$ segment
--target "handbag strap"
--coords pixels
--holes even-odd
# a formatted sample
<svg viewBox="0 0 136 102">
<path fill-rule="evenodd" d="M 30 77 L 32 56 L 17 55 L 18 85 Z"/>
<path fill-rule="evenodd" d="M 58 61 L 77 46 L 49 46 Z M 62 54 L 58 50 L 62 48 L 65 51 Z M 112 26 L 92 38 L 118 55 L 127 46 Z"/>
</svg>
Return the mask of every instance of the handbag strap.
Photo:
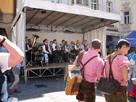
<svg viewBox="0 0 136 102">
<path fill-rule="evenodd" d="M 83 75 L 82 76 L 85 81 L 84 74 L 84 69 L 85 65 L 89 62 L 94 58 L 98 56 L 97 55 L 92 57 L 84 64 L 80 61 L 80 62 L 82 66 L 81 72 L 81 74 L 83 70 Z"/>
<path fill-rule="evenodd" d="M 104 61 L 104 66 L 102 71 L 101 76 L 102 77 L 104 70 L 106 63 L 106 61 Z"/>
<path fill-rule="evenodd" d="M 113 81 L 114 79 L 113 73 L 112 70 L 112 64 L 113 60 L 118 56 L 116 55 L 112 60 L 111 62 L 111 54 L 109 57 L 109 63 L 110 67 L 109 74 L 109 80 L 111 80 L 110 75 L 112 78 Z M 119 55 L 119 54 L 118 53 L 118 55 Z"/>
</svg>

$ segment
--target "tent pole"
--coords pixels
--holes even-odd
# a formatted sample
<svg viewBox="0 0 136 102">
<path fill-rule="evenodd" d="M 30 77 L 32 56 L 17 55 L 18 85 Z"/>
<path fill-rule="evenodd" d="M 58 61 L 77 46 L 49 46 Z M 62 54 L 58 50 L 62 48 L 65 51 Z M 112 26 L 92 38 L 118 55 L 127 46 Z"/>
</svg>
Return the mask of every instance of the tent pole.
<svg viewBox="0 0 136 102">
<path fill-rule="evenodd" d="M 25 45 L 26 43 L 25 39 L 26 33 L 26 8 L 24 8 L 23 13 L 23 21 L 22 19 L 23 25 L 22 24 L 23 28 L 23 31 L 22 29 L 23 33 L 22 34 L 23 40 L 22 44 L 24 48 L 23 47 L 23 51 L 25 56 L 23 60 L 24 68 L 24 76 L 25 84 L 27 84 L 27 75 L 26 62 L 26 55 L 25 51 L 26 49 Z"/>
<path fill-rule="evenodd" d="M 82 28 L 83 40 L 84 42 L 84 37 L 85 33 L 83 29 Z"/>
</svg>

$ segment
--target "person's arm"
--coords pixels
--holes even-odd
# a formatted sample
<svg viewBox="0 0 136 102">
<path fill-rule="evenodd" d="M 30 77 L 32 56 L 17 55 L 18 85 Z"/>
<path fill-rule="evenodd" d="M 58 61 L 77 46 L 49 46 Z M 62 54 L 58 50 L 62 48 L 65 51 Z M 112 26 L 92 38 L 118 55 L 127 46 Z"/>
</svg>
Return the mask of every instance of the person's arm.
<svg viewBox="0 0 136 102">
<path fill-rule="evenodd" d="M 128 67 L 126 66 L 124 66 L 120 68 L 123 80 L 123 81 L 127 82 L 128 78 L 129 80 L 128 73 L 128 69 L 127 71 Z"/>
<path fill-rule="evenodd" d="M 74 48 L 75 46 L 75 50 L 78 50 L 77 46 L 75 44 Z"/>
<path fill-rule="evenodd" d="M 24 56 L 23 52 L 21 51 L 19 47 L 18 47 L 10 41 L 7 39 L 3 42 L 3 45 L 6 49 L 7 49 L 10 54 L 8 58 L 8 67 L 10 67 L 14 66 L 18 64 L 23 60 Z M 0 35 L 0 42 L 2 42 L 2 41 L 4 38 L 4 37 Z"/>
<path fill-rule="evenodd" d="M 51 54 L 51 50 L 49 45 L 48 44 L 48 49 Z"/>
<path fill-rule="evenodd" d="M 29 48 L 31 47 L 27 44 L 28 51 L 32 49 L 33 48 Z"/>
</svg>

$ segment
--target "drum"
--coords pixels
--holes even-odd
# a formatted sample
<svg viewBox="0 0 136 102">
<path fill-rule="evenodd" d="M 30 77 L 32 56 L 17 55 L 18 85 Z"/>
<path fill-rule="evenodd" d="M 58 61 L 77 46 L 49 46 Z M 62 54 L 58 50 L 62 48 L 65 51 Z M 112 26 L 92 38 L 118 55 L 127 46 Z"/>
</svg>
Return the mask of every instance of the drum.
<svg viewBox="0 0 136 102">
<path fill-rule="evenodd" d="M 38 51 L 34 51 L 33 54 L 36 55 L 40 52 Z"/>
<path fill-rule="evenodd" d="M 35 58 L 36 63 L 37 62 L 41 62 L 42 61 L 43 63 L 44 59 L 44 54 L 37 54 Z"/>
<path fill-rule="evenodd" d="M 66 95 L 77 95 L 78 93 L 78 89 L 80 84 L 82 80 L 81 73 L 80 74 L 80 69 L 74 65 L 69 65 L 67 71 L 66 69 L 66 73 L 64 77 L 64 86 Z"/>
</svg>

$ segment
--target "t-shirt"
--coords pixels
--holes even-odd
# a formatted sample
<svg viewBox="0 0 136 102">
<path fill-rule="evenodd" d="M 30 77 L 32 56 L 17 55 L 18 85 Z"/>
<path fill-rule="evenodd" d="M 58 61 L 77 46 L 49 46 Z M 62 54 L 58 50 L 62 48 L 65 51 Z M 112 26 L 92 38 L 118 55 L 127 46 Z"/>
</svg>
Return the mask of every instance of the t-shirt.
<svg viewBox="0 0 136 102">
<path fill-rule="evenodd" d="M 6 71 L 6 70 L 10 70 L 11 68 L 12 67 L 8 67 L 8 58 L 10 54 L 8 53 L 0 53 L 0 65 L 2 73 Z"/>
</svg>

